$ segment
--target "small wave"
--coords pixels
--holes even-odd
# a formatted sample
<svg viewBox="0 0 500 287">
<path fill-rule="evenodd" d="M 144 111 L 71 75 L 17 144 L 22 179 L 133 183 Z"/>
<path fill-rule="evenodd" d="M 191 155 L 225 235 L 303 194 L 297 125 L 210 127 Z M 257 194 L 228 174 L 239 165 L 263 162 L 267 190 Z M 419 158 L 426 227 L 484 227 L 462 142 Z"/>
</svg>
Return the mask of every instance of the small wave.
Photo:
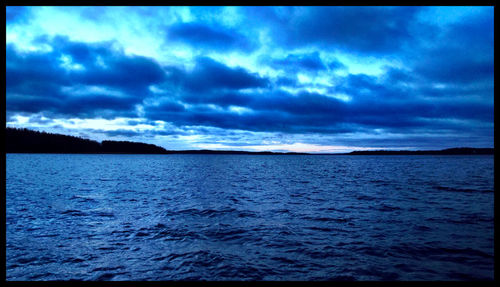
<svg viewBox="0 0 500 287">
<path fill-rule="evenodd" d="M 110 233 L 113 235 L 120 237 L 128 237 L 132 232 L 132 230 L 114 230 Z"/>
<path fill-rule="evenodd" d="M 106 281 L 111 279 L 116 276 L 116 274 L 108 273 L 104 273 L 100 275 L 94 280 L 99 281 Z"/>
<path fill-rule="evenodd" d="M 107 246 L 103 247 L 96 248 L 99 250 L 106 250 L 104 251 L 111 250 L 116 250 L 116 248 L 111 246 Z"/>
<path fill-rule="evenodd" d="M 229 265 L 225 265 L 218 269 L 220 270 L 216 274 L 218 278 L 224 278 L 224 280 L 252 280 L 259 281 L 264 279 L 264 276 L 269 275 L 278 274 L 273 269 L 269 268 L 257 268 L 250 266 L 245 266 L 239 265 L 233 266 Z"/>
<path fill-rule="evenodd" d="M 386 251 L 382 249 L 377 247 L 367 246 L 362 246 L 355 249 L 358 252 L 360 252 L 367 255 L 379 257 L 387 257 L 387 255 Z"/>
<path fill-rule="evenodd" d="M 324 227 L 318 227 L 312 226 L 314 227 L 305 227 L 306 229 L 318 231 L 329 232 L 349 232 L 346 230 L 338 228 Z"/>
<path fill-rule="evenodd" d="M 213 209 L 205 209 L 187 208 L 189 209 L 185 209 L 176 211 L 169 211 L 166 216 L 187 215 L 209 217 L 214 217 L 220 215 L 222 215 L 228 213 L 234 212 L 237 210 L 234 208 L 227 208 L 219 210 Z"/>
<path fill-rule="evenodd" d="M 429 231 L 433 229 L 429 227 L 424 225 L 417 225 L 419 226 L 415 226 L 414 229 L 418 231 Z"/>
<path fill-rule="evenodd" d="M 113 217 L 115 216 L 114 213 L 108 210 L 102 210 L 98 209 L 100 210 L 92 210 L 90 211 L 90 215 L 94 216 L 103 217 Z"/>
<path fill-rule="evenodd" d="M 384 180 L 380 180 L 376 179 L 378 180 L 370 180 L 370 183 L 372 183 L 376 185 L 377 186 L 386 186 L 390 185 L 390 182 Z"/>
<path fill-rule="evenodd" d="M 216 252 L 212 252 L 204 250 L 198 250 L 189 252 L 181 253 L 174 253 L 167 255 L 164 259 L 173 264 L 177 264 L 176 271 L 186 267 L 191 268 L 195 268 L 199 267 L 204 268 L 216 265 L 221 263 L 224 261 L 224 257 Z"/>
<path fill-rule="evenodd" d="M 151 233 L 145 232 L 140 231 L 136 233 L 135 236 L 138 237 L 145 237 L 151 235 L 149 234 Z"/>
<path fill-rule="evenodd" d="M 438 260 L 453 261 L 458 258 L 448 257 L 451 255 L 462 255 L 481 258 L 486 259 L 492 259 L 493 255 L 475 249 L 469 248 L 455 248 L 437 247 L 433 247 L 410 244 L 401 244 L 399 245 L 390 247 L 389 250 L 394 256 L 399 257 L 410 257 L 421 260 L 423 256 L 424 257 L 430 257 Z"/>
<path fill-rule="evenodd" d="M 162 257 L 157 257 L 150 259 L 153 261 L 162 261 L 166 259 L 168 257 L 166 256 L 160 256 Z"/>
<path fill-rule="evenodd" d="M 86 216 L 87 214 L 79 210 L 78 210 L 68 209 L 70 210 L 66 210 L 62 212 L 61 213 L 61 214 L 75 216 Z"/>
<path fill-rule="evenodd" d="M 312 258 L 315 259 L 338 258 L 337 257 L 343 255 L 339 253 L 332 250 L 328 251 L 309 251 L 303 252 Z"/>
<path fill-rule="evenodd" d="M 167 261 L 172 261 L 178 258 L 183 258 L 190 253 L 187 252 L 185 253 L 172 253 L 164 257 L 166 258 L 163 258 L 169 260 Z"/>
<path fill-rule="evenodd" d="M 453 192 L 461 192 L 472 193 L 476 192 L 483 193 L 491 193 L 495 192 L 493 190 L 485 189 L 471 189 L 459 188 L 449 187 L 437 185 L 438 186 L 433 186 L 434 189 L 439 190 Z"/>
<path fill-rule="evenodd" d="M 87 196 L 75 195 L 71 197 L 70 200 L 78 200 L 80 202 L 96 202 L 98 201 L 94 198 Z"/>
<path fill-rule="evenodd" d="M 31 228 L 27 228 L 26 231 L 28 232 L 37 231 L 35 230 L 39 230 L 42 228 L 38 227 L 29 227 Z"/>
<path fill-rule="evenodd" d="M 35 257 L 28 257 L 26 258 L 19 258 L 17 261 L 18 263 L 23 264 L 28 264 L 37 260 L 37 258 Z"/>
<path fill-rule="evenodd" d="M 114 267 L 98 267 L 93 269 L 92 272 L 101 271 L 112 271 L 126 268 L 123 266 L 116 266 Z"/>
<path fill-rule="evenodd" d="M 295 265 L 297 262 L 294 260 L 283 257 L 273 257 L 270 259 L 284 264 L 292 265 Z"/>
<path fill-rule="evenodd" d="M 75 257 L 77 258 L 71 257 L 69 258 L 68 258 L 62 261 L 64 263 L 78 263 L 85 262 L 86 260 L 81 258 Z"/>
<path fill-rule="evenodd" d="M 43 272 L 45 273 L 37 274 L 33 275 L 28 278 L 31 280 L 36 280 L 41 278 L 46 277 L 53 275 L 55 275 L 53 273 L 49 272 Z"/>
<path fill-rule="evenodd" d="M 383 204 L 377 209 L 380 211 L 390 211 L 401 210 L 401 208 L 394 206 Z"/>
<path fill-rule="evenodd" d="M 155 233 L 154 234 L 153 239 L 162 239 L 165 241 L 172 241 L 181 240 L 186 238 L 195 239 L 200 239 L 201 237 L 198 232 L 191 231 L 184 228 L 175 228 L 177 229 L 172 229 L 157 231 L 151 231 Z"/>
<path fill-rule="evenodd" d="M 306 217 L 302 217 L 302 219 L 319 222 L 327 222 L 346 223 L 351 221 L 351 219 L 349 218 L 343 218 L 327 217 L 317 216 L 319 217 L 304 216 Z"/>
<path fill-rule="evenodd" d="M 226 241 L 238 239 L 242 238 L 247 232 L 246 230 L 242 229 L 218 229 L 216 230 L 209 230 L 204 232 L 203 235 L 207 237 L 208 238 L 212 238 L 217 240 L 218 241 Z"/>
<path fill-rule="evenodd" d="M 252 211 L 238 211 L 238 217 L 240 218 L 244 218 L 249 217 L 254 218 L 258 216 L 257 213 L 256 213 Z"/>
<path fill-rule="evenodd" d="M 364 195 L 359 195 L 355 198 L 359 200 L 365 200 L 369 201 L 376 200 L 377 198 L 372 196 Z"/>
<path fill-rule="evenodd" d="M 273 210 L 273 212 L 281 214 L 289 214 L 290 212 L 290 210 L 285 208 L 281 208 L 279 209 Z"/>
</svg>

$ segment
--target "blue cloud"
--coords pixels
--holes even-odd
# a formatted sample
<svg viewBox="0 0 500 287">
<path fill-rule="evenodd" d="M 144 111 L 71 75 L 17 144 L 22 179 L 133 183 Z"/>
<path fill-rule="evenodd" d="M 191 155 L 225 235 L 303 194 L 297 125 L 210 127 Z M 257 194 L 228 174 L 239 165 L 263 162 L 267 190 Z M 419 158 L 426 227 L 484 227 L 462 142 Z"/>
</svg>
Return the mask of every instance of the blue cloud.
<svg viewBox="0 0 500 287">
<path fill-rule="evenodd" d="M 323 63 L 320 57 L 318 52 L 313 52 L 306 54 L 288 54 L 285 58 L 281 59 L 275 59 L 270 61 L 272 66 L 283 69 L 296 72 L 305 70 L 310 71 L 315 71 L 326 70 L 327 66 Z"/>
<path fill-rule="evenodd" d="M 235 50 L 250 51 L 256 47 L 254 43 L 253 43 L 243 35 L 237 31 L 220 25 L 211 26 L 201 23 L 177 23 L 168 27 L 167 30 L 168 35 L 167 38 L 169 43 L 171 41 L 176 42 L 178 41 L 190 44 L 194 49 L 207 49 L 219 51 Z"/>
<path fill-rule="evenodd" d="M 14 45 L 8 45 L 6 55 L 7 109 L 12 110 L 36 112 L 47 111 L 72 115 L 96 115 L 101 111 L 106 109 L 118 111 L 114 114 L 110 112 L 110 117 L 122 114 L 127 110 L 126 114 L 131 115 L 135 105 L 141 103 L 142 99 L 149 94 L 148 87 L 165 79 L 164 71 L 155 61 L 145 57 L 137 56 L 129 56 L 120 51 L 114 51 L 108 43 L 88 44 L 70 41 L 66 38 L 57 37 L 53 40 L 46 38 L 45 42 L 54 47 L 53 51 L 43 52 L 43 51 L 23 53 L 17 51 Z M 61 56 L 69 56 L 75 64 L 81 65 L 81 69 L 69 70 L 61 65 Z M 95 86 L 100 87 L 100 92 L 88 90 L 87 86 Z M 122 95 L 117 95 L 109 89 L 120 90 Z M 85 95 L 75 95 L 75 89 L 80 91 Z M 63 89 L 70 87 L 69 92 Z"/>
<path fill-rule="evenodd" d="M 29 19 L 29 9 L 28 7 L 20 6 L 6 6 L 6 22 L 8 23 L 23 22 L 27 22 Z"/>
<path fill-rule="evenodd" d="M 276 86 L 281 87 L 293 87 L 298 86 L 298 83 L 296 77 L 284 76 L 280 77 L 277 77 L 274 81 Z"/>
<path fill-rule="evenodd" d="M 249 9 L 248 16 L 257 23 L 265 22 L 272 30 L 274 40 L 279 44 L 295 47 L 314 46 L 324 48 L 332 47 L 349 51 L 374 54 L 390 53 L 400 50 L 401 46 L 411 40 L 410 29 L 411 24 L 415 22 L 417 14 L 421 8 L 415 7 L 294 7 L 288 7 L 284 12 L 282 8 L 271 7 L 267 8 L 260 8 Z"/>
<path fill-rule="evenodd" d="M 368 128 L 383 128 L 396 130 L 400 132 L 425 127 L 433 129 L 433 119 L 459 119 L 463 121 L 473 121 L 488 122 L 492 121 L 493 111 L 492 105 L 486 102 L 459 101 L 455 100 L 430 102 L 425 98 L 413 96 L 426 92 L 425 88 L 419 89 L 409 89 L 402 86 L 392 86 L 388 84 L 397 81 L 412 79 L 399 70 L 393 70 L 382 83 L 377 77 L 362 75 L 351 75 L 346 77 L 336 90 L 353 96 L 352 102 L 346 102 L 318 93 L 301 92 L 294 94 L 274 89 L 268 89 L 261 92 L 247 93 L 234 92 L 228 93 L 206 92 L 201 95 L 186 93 L 181 100 L 196 105 L 179 113 L 170 109 L 163 111 L 161 106 L 150 108 L 146 107 L 147 118 L 169 121 L 179 125 L 202 125 L 256 131 L 277 131 L 295 133 L 329 133 L 353 131 Z M 227 109 L 232 105 L 248 108 L 250 113 L 236 114 Z M 455 130 L 461 127 L 451 120 L 445 127 Z M 213 105 L 222 109 L 213 109 Z"/>
<path fill-rule="evenodd" d="M 327 67 L 331 70 L 342 70 L 346 68 L 346 66 L 340 61 L 336 59 L 332 59 L 327 65 Z"/>
<path fill-rule="evenodd" d="M 433 45 L 427 49 L 423 49 L 419 51 L 422 55 L 415 63 L 415 71 L 426 79 L 438 82 L 453 83 L 461 83 L 468 84 L 484 80 L 493 81 L 494 69 L 494 20 L 493 9 L 488 9 L 468 21 L 452 24 L 443 29 L 441 38 Z"/>
<path fill-rule="evenodd" d="M 200 93 L 208 91 L 224 89 L 234 90 L 252 88 L 266 87 L 269 83 L 268 79 L 260 77 L 258 74 L 249 72 L 242 68 L 231 68 L 208 57 L 198 57 L 195 61 L 195 68 L 191 71 L 185 71 L 174 68 L 167 69 L 170 71 L 170 80 L 175 84 L 180 84 L 188 91 Z"/>
</svg>

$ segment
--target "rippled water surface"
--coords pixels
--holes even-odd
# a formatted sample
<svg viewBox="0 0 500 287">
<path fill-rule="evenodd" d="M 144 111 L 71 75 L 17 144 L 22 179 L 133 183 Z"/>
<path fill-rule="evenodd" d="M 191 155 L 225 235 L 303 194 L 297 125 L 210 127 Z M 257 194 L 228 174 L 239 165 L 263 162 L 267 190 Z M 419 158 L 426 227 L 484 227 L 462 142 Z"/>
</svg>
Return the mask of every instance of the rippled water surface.
<svg viewBox="0 0 500 287">
<path fill-rule="evenodd" d="M 493 280 L 494 189 L 493 156 L 361 156 L 237 155 L 130 155 L 6 154 L 6 280 L 347 280 Z"/>
</svg>

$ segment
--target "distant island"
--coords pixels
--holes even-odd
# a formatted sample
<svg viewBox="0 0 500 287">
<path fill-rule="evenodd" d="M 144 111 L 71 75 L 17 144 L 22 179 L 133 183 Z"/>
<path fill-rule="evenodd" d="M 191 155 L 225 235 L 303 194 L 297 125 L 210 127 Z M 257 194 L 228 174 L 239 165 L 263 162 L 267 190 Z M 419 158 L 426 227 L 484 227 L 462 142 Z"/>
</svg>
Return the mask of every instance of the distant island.
<svg viewBox="0 0 500 287">
<path fill-rule="evenodd" d="M 362 151 L 355 151 L 347 153 L 307 153 L 285 152 L 273 152 L 267 151 L 261 152 L 218 150 L 167 150 L 161 147 L 155 145 L 138 142 L 120 141 L 113 141 L 105 140 L 100 143 L 96 141 L 73 136 L 43 132 L 26 129 L 21 129 L 6 127 L 6 153 L 65 153 L 88 154 L 240 154 L 263 155 L 276 155 L 280 154 L 285 155 L 494 155 L 494 148 L 452 148 L 440 150 L 414 151 L 403 150 L 395 151 L 384 150 Z"/>
<path fill-rule="evenodd" d="M 346 154 L 353 155 L 476 155 L 474 154 L 481 155 L 494 155 L 494 148 L 473 148 L 463 147 L 461 148 L 451 148 L 440 150 L 434 150 L 412 151 L 406 150 L 392 151 L 384 150 L 362 151 L 354 151 Z"/>
</svg>

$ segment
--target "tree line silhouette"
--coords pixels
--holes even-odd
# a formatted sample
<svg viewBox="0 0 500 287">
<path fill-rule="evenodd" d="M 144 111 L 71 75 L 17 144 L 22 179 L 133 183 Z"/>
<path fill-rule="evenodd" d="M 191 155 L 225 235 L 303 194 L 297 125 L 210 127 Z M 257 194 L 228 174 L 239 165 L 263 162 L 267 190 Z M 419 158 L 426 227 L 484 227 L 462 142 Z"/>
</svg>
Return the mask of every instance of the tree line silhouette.
<svg viewBox="0 0 500 287">
<path fill-rule="evenodd" d="M 256 154 L 260 155 L 281 154 L 307 154 L 305 153 L 295 153 L 291 152 L 285 153 L 278 153 L 265 151 L 261 152 L 233 151 L 209 150 L 185 150 L 177 151 L 167 150 L 156 145 L 137 142 L 104 140 L 100 143 L 96 141 L 73 136 L 36 131 L 24 128 L 22 129 L 6 127 L 6 153 L 90 153 L 88 154 L 99 153 L 138 154 Z"/>
<path fill-rule="evenodd" d="M 151 154 L 157 154 L 168 153 L 165 149 L 156 145 L 136 142 L 120 141 L 110 141 L 106 140 L 101 143 L 93 140 L 85 139 L 79 137 L 35 131 L 24 128 L 24 129 L 11 128 L 6 127 L 6 152 L 9 153 L 128 153 Z"/>
</svg>

